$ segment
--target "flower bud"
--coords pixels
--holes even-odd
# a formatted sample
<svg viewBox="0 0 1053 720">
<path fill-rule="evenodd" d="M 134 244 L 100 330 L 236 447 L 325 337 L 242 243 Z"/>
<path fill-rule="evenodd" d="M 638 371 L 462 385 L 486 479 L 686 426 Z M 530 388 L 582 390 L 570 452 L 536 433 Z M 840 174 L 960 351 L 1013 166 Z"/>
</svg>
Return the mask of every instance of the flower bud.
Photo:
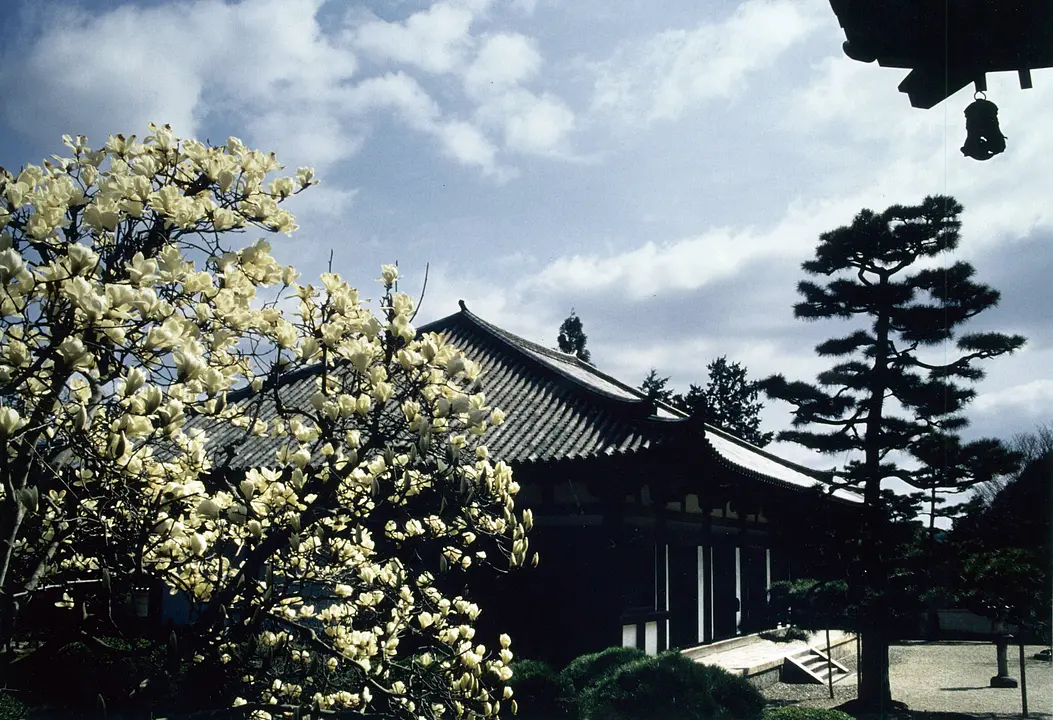
<svg viewBox="0 0 1053 720">
<path fill-rule="evenodd" d="M 79 405 L 77 410 L 74 415 L 73 419 L 74 429 L 78 431 L 84 431 L 88 426 L 89 420 L 86 408 L 84 405 Z"/>
<path fill-rule="evenodd" d="M 39 504 L 39 494 L 36 487 L 26 487 L 16 491 L 16 497 L 19 504 L 29 512 L 34 513 L 38 510 Z"/>
</svg>

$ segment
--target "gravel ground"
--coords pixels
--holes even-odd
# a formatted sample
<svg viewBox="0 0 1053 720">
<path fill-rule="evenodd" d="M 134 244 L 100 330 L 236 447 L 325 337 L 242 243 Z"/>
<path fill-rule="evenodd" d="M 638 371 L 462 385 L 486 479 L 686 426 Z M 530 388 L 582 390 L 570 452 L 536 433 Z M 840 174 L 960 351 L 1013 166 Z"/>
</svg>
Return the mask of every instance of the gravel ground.
<svg viewBox="0 0 1053 720">
<path fill-rule="evenodd" d="M 996 655 L 993 644 L 981 642 L 904 643 L 890 648 L 890 678 L 893 698 L 904 703 L 915 712 L 913 718 L 947 719 L 966 716 L 976 718 L 1019 718 L 1021 710 L 1020 688 L 998 689 L 989 687 L 990 677 L 995 674 Z M 855 675 L 834 686 L 835 698 L 830 700 L 826 686 L 776 683 L 763 690 L 765 696 L 775 704 L 795 704 L 806 707 L 836 707 L 856 697 Z M 1053 720 L 1053 664 L 1031 658 L 1042 646 L 1027 646 L 1025 656 L 1029 716 L 1043 720 Z M 1019 651 L 1017 647 L 1009 647 L 1009 673 L 1019 680 Z M 853 664 L 845 663 L 853 671 Z"/>
</svg>

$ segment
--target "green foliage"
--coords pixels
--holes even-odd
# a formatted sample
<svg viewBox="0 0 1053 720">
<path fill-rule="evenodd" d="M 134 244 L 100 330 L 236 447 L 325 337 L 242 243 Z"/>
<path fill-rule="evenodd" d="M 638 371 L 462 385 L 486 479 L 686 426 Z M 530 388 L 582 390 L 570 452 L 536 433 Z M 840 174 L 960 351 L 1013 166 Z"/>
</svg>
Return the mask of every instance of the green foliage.
<svg viewBox="0 0 1053 720">
<path fill-rule="evenodd" d="M 760 717 L 765 702 L 759 691 L 743 678 L 735 676 L 720 668 L 696 663 L 678 653 L 673 652 L 643 659 L 622 666 L 604 676 L 584 692 L 581 698 L 582 717 L 588 720 L 650 720 L 654 718 L 669 720 L 749 720 Z"/>
<path fill-rule="evenodd" d="M 838 628 L 843 629 L 854 629 L 857 623 L 848 601 L 848 587 L 844 581 L 821 581 L 813 579 L 801 579 L 790 582 L 784 581 L 773 583 L 770 592 L 770 603 L 776 620 L 789 623 L 800 628 L 813 630 Z"/>
<path fill-rule="evenodd" d="M 974 611 L 990 617 L 1000 617 L 1025 626 L 1043 638 L 1049 635 L 1049 620 L 1052 604 L 1049 560 L 1053 550 L 1053 451 L 1034 459 L 1014 477 L 988 503 L 975 503 L 955 525 L 950 539 L 957 553 L 953 560 L 960 598 Z"/>
<path fill-rule="evenodd" d="M 670 377 L 659 377 L 656 368 L 651 368 L 647 376 L 639 388 L 651 400 L 655 402 L 671 403 L 673 400 L 673 391 L 667 387 Z"/>
<path fill-rule="evenodd" d="M 809 639 L 810 633 L 804 629 L 794 626 L 789 626 L 774 630 L 770 630 L 759 633 L 759 637 L 772 642 L 783 643 L 787 643 L 797 641 L 805 641 Z"/>
<path fill-rule="evenodd" d="M 557 340 L 559 349 L 562 352 L 574 355 L 584 362 L 591 362 L 591 355 L 586 347 L 587 337 L 583 330 L 583 324 L 572 308 L 570 315 L 561 324 Z"/>
<path fill-rule="evenodd" d="M 0 693 L 0 720 L 22 720 L 28 717 L 29 712 L 27 707 L 19 700 L 5 693 Z"/>
<path fill-rule="evenodd" d="M 854 720 L 851 716 L 839 710 L 819 708 L 809 708 L 794 706 L 766 709 L 763 715 L 763 720 Z"/>
<path fill-rule="evenodd" d="M 638 648 L 620 647 L 612 647 L 601 651 L 580 656 L 567 665 L 561 673 L 577 692 L 581 692 L 620 666 L 646 658 L 646 653 Z"/>
<path fill-rule="evenodd" d="M 568 679 L 543 662 L 531 660 L 521 660 L 512 665 L 513 675 L 508 684 L 513 690 L 518 709 L 516 717 L 522 720 L 559 720 L 564 718 L 570 720 L 577 717 L 577 702 L 573 687 Z"/>
<path fill-rule="evenodd" d="M 770 443 L 774 436 L 772 432 L 761 432 L 759 414 L 764 405 L 757 400 L 760 390 L 758 384 L 747 380 L 747 370 L 738 362 L 728 362 L 726 356 L 720 356 L 708 364 L 709 380 L 704 393 L 706 420 L 713 425 L 751 443 L 762 447 Z M 683 398 L 685 403 L 690 403 L 692 392 Z"/>
</svg>

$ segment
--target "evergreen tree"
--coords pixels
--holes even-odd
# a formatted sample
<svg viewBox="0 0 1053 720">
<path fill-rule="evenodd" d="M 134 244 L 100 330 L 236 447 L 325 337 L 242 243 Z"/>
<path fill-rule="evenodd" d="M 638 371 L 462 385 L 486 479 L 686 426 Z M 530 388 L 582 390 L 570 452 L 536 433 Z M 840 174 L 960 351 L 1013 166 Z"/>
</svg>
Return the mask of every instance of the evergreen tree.
<svg viewBox="0 0 1053 720">
<path fill-rule="evenodd" d="M 561 324 L 557 340 L 559 351 L 574 355 L 584 362 L 591 362 L 591 355 L 586 347 L 587 337 L 583 330 L 583 323 L 572 308 L 569 316 Z"/>
<path fill-rule="evenodd" d="M 823 285 L 806 279 L 797 285 L 803 301 L 794 306 L 795 317 L 805 320 L 856 320 L 863 326 L 847 335 L 822 342 L 815 348 L 819 356 L 833 359 L 833 367 L 819 374 L 816 383 L 790 382 L 778 374 L 761 383 L 768 396 L 793 404 L 793 428 L 777 436 L 825 453 L 856 456 L 834 474 L 837 483 L 861 491 L 864 501 L 858 541 L 860 572 L 852 574 L 851 593 L 862 609 L 860 628 L 864 635 L 860 697 L 860 706 L 882 710 L 892 703 L 888 677 L 889 597 L 895 570 L 887 541 L 891 530 L 881 483 L 894 477 L 927 489 L 934 480 L 932 475 L 916 474 L 897 465 L 897 454 L 909 453 L 918 444 L 948 436 L 965 424 L 959 414 L 976 393 L 959 383 L 979 380 L 983 374 L 974 362 L 1016 351 L 1025 338 L 997 333 L 958 333 L 960 325 L 999 302 L 999 292 L 973 281 L 974 268 L 963 262 L 933 268 L 930 260 L 958 246 L 962 206 L 951 197 L 928 197 L 918 206 L 893 206 L 880 213 L 863 209 L 850 225 L 822 234 L 814 258 L 801 265 L 807 274 L 829 278 Z M 967 478 L 955 470 L 946 478 L 961 488 Z M 934 362 L 922 352 L 936 345 L 942 362 Z M 916 262 L 924 260 L 930 267 L 914 270 Z M 956 357 L 946 359 L 949 347 L 956 347 Z"/>
<path fill-rule="evenodd" d="M 652 368 L 643 382 L 639 389 L 643 391 L 650 400 L 657 402 L 671 403 L 673 400 L 673 391 L 667 388 L 669 377 L 659 377 L 656 368 Z"/>
<path fill-rule="evenodd" d="M 770 443 L 774 436 L 773 432 L 761 433 L 759 413 L 764 404 L 757 401 L 760 391 L 759 383 L 747 381 L 747 370 L 740 363 L 727 361 L 726 356 L 721 356 L 708 364 L 709 378 L 705 388 L 691 383 L 686 394 L 674 394 L 670 401 L 674 406 L 692 416 L 702 416 L 706 422 L 747 441 L 762 447 Z"/>
<path fill-rule="evenodd" d="M 1030 641 L 1050 642 L 1050 620 L 1053 609 L 1050 558 L 1053 553 L 1053 449 L 1034 457 L 1018 472 L 1010 476 L 1003 489 L 987 504 L 979 494 L 976 503 L 967 503 L 965 512 L 956 521 L 950 536 L 956 551 L 954 577 L 959 580 L 958 594 L 971 607 L 982 615 L 1024 625 L 1024 637 L 1031 636 Z"/>
<path fill-rule="evenodd" d="M 764 404 L 757 401 L 760 390 L 757 383 L 747 381 L 747 370 L 738 362 L 728 363 L 725 355 L 715 359 L 708 365 L 709 379 L 705 393 L 708 414 L 707 421 L 719 428 L 761 447 L 770 443 L 775 434 L 771 432 L 761 433 L 759 413 Z"/>
<path fill-rule="evenodd" d="M 670 403 L 675 407 L 693 417 L 699 416 L 703 418 L 708 422 L 709 413 L 706 389 L 693 383 L 689 385 L 689 391 L 685 394 L 675 393 L 671 396 Z"/>
</svg>

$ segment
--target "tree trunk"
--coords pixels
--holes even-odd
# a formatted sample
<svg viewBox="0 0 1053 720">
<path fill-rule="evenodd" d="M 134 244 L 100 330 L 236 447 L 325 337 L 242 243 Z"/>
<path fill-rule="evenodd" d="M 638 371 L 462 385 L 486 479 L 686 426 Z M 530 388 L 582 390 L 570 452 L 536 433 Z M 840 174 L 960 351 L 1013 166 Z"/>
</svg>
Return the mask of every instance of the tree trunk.
<svg viewBox="0 0 1053 720">
<path fill-rule="evenodd" d="M 892 708 L 892 699 L 889 678 L 889 640 L 886 630 L 878 624 L 869 624 L 863 629 L 861 660 L 858 670 L 860 679 L 859 688 L 859 703 L 864 707 L 879 711 L 884 711 Z"/>
<path fill-rule="evenodd" d="M 887 312 L 882 312 L 874 323 L 876 336 L 873 379 L 869 388 L 870 398 L 864 443 L 864 503 L 861 533 L 862 586 L 856 594 L 857 601 L 861 600 L 862 653 L 860 669 L 861 681 L 858 701 L 865 708 L 881 711 L 890 708 L 892 700 L 889 679 L 889 628 L 884 595 L 888 592 L 888 570 L 884 559 L 885 524 L 882 512 L 881 483 L 881 455 L 883 440 L 883 401 L 887 386 L 887 371 L 890 322 Z M 887 283 L 887 277 L 882 277 L 882 284 Z"/>
<path fill-rule="evenodd" d="M 878 507 L 866 507 L 864 511 L 863 525 L 861 529 L 862 546 L 861 557 L 864 567 L 863 582 L 855 601 L 860 602 L 862 639 L 862 650 L 859 671 L 861 681 L 857 700 L 861 707 L 871 711 L 883 712 L 893 707 L 889 678 L 890 619 L 888 615 L 885 595 L 888 590 L 888 571 L 882 550 L 885 542 L 884 524 Z"/>
</svg>

